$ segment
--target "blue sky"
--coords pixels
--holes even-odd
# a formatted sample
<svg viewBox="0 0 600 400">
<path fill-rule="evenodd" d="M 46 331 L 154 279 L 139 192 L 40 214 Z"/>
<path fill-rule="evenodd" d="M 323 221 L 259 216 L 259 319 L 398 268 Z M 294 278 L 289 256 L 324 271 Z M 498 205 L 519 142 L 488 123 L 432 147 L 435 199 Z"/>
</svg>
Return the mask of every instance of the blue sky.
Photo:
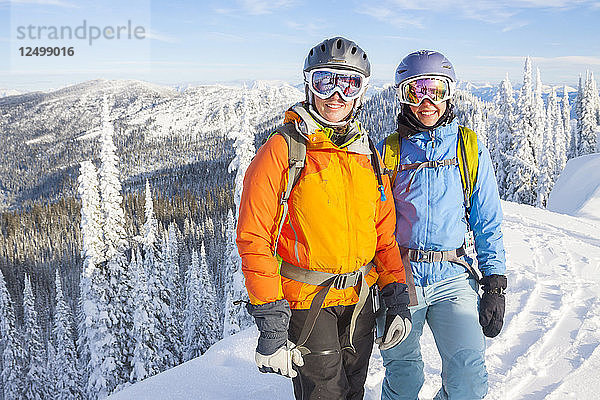
<svg viewBox="0 0 600 400">
<path fill-rule="evenodd" d="M 217 1 L 95 0 L 0 0 L 0 89 L 48 89 L 96 78 L 121 79 L 139 79 L 166 84 L 186 82 L 207 83 L 239 80 L 270 79 L 300 83 L 303 60 L 310 47 L 326 38 L 341 35 L 352 39 L 365 49 L 372 63 L 373 79 L 392 82 L 394 69 L 403 56 L 414 50 L 425 48 L 441 50 L 454 64 L 460 79 L 497 84 L 508 72 L 513 84 L 521 83 L 524 57 L 529 55 L 540 69 L 544 83 L 575 85 L 578 75 L 588 70 L 600 75 L 600 1 L 576 0 L 553 0 L 487 1 L 445 0 L 430 2 L 405 0 L 343 1 L 250 0 Z M 87 40 L 56 40 L 17 39 L 19 26 L 80 26 L 83 22 L 100 28 L 124 26 L 129 22 L 145 29 L 146 39 L 97 40 L 90 46 Z M 19 55 L 19 46 L 46 46 L 74 47 L 75 57 L 23 57 Z"/>
</svg>

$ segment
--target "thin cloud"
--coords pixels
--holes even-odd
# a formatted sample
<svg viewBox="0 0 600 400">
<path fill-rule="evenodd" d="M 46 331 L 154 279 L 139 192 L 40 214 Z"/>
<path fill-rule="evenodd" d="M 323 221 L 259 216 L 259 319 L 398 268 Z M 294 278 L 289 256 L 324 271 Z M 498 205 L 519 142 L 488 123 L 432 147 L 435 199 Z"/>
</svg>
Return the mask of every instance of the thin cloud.
<svg viewBox="0 0 600 400">
<path fill-rule="evenodd" d="M 394 35 L 385 35 L 381 37 L 383 38 L 381 39 L 399 40 L 406 41 L 417 41 L 421 40 L 421 38 L 415 37 L 406 36 Z"/>
<path fill-rule="evenodd" d="M 31 4 L 35 5 L 48 6 L 53 6 L 65 8 L 80 8 L 79 6 L 73 3 L 66 2 L 58 0 L 0 0 L 0 4 L 23 5 Z"/>
<path fill-rule="evenodd" d="M 571 65 L 575 64 L 577 65 L 600 66 L 600 57 L 594 56 L 560 56 L 558 57 L 531 57 L 532 61 L 539 64 L 564 64 Z M 524 56 L 477 56 L 475 58 L 508 62 L 523 62 L 525 58 Z"/>
<path fill-rule="evenodd" d="M 145 33 L 145 37 L 149 39 L 167 43 L 177 43 L 181 41 L 177 38 L 173 36 L 168 35 L 157 32 L 158 31 L 149 30 L 149 31 Z"/>
<path fill-rule="evenodd" d="M 509 23 L 511 24 L 505 26 L 502 30 L 502 32 L 507 32 L 525 27 L 525 26 L 529 25 L 529 22 L 523 21 L 516 21 L 512 23 Z"/>
<path fill-rule="evenodd" d="M 248 14 L 253 15 L 257 15 L 272 14 L 275 10 L 293 5 L 295 1 L 289 0 L 277 0 L 273 1 L 265 0 L 240 0 L 239 3 L 243 10 L 245 10 Z"/>
<path fill-rule="evenodd" d="M 444 14 L 448 17 L 461 17 L 493 24 L 505 25 L 502 31 L 506 32 L 525 26 L 525 21 L 512 21 L 520 12 L 533 9 L 541 9 L 561 11 L 578 7 L 589 6 L 593 8 L 600 7 L 599 3 L 594 0 L 522 0 L 512 1 L 508 0 L 490 1 L 450 0 L 437 0 L 433 8 L 420 0 L 380 0 L 367 6 L 361 5 L 357 12 L 368 15 L 379 20 L 398 26 L 409 25 L 420 27 L 425 26 L 421 18 L 433 14 Z"/>
<path fill-rule="evenodd" d="M 410 26 L 414 27 L 423 28 L 424 26 L 420 17 L 408 15 L 404 12 L 396 12 L 389 7 L 385 6 L 362 6 L 356 10 L 359 13 L 370 16 L 378 20 L 389 23 L 395 26 L 400 27 Z"/>
<path fill-rule="evenodd" d="M 247 38 L 241 36 L 222 32 L 212 31 L 211 32 L 207 32 L 207 36 L 208 36 L 215 39 L 223 40 L 237 42 L 242 42 L 247 41 Z"/>
<path fill-rule="evenodd" d="M 316 21 L 305 23 L 299 23 L 295 21 L 288 20 L 285 23 L 288 28 L 296 30 L 304 33 L 309 36 L 318 36 L 322 32 L 324 24 L 320 21 Z"/>
</svg>

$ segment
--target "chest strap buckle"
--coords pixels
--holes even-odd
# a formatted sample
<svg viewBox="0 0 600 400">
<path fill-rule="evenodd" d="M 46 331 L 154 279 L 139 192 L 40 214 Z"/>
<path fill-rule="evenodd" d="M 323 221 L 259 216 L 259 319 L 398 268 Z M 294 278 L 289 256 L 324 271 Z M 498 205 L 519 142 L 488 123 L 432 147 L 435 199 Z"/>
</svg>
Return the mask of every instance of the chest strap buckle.
<svg viewBox="0 0 600 400">
<path fill-rule="evenodd" d="M 351 272 L 337 275 L 335 278 L 332 286 L 336 289 L 343 290 L 348 288 L 357 286 L 361 279 L 361 271 L 355 271 Z"/>
</svg>

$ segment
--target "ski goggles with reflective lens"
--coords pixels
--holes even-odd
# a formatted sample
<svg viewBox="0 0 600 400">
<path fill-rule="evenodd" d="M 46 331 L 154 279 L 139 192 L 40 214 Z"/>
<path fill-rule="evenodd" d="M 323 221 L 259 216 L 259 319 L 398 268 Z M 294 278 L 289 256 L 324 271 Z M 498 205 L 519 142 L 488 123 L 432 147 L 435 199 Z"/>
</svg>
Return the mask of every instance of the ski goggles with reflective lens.
<svg viewBox="0 0 600 400">
<path fill-rule="evenodd" d="M 434 104 L 437 105 L 444 101 L 451 99 L 454 91 L 454 82 L 444 77 L 419 77 L 400 84 L 397 90 L 398 97 L 400 102 L 415 106 L 419 106 L 426 97 Z"/>
<path fill-rule="evenodd" d="M 305 73 L 305 79 L 311 92 L 321 99 L 326 99 L 330 97 L 337 91 L 344 101 L 351 101 L 361 96 L 367 86 L 368 78 L 357 72 L 332 69 L 315 69 Z"/>
</svg>

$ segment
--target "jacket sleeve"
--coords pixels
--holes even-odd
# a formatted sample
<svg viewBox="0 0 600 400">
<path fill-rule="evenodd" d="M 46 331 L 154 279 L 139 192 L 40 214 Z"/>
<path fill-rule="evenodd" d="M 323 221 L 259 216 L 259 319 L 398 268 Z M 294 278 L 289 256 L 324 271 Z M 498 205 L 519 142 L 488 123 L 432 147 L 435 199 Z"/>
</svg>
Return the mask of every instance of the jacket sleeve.
<svg viewBox="0 0 600 400">
<path fill-rule="evenodd" d="M 242 260 L 242 270 L 244 274 L 246 286 L 251 304 L 258 305 L 282 299 L 281 277 L 279 273 L 279 263 L 272 253 L 272 244 L 276 236 L 280 216 L 279 195 L 287 177 L 288 165 L 287 145 L 284 138 L 279 135 L 273 135 L 260 149 L 246 171 L 240 205 L 237 229 L 237 247 Z"/>
<path fill-rule="evenodd" d="M 469 222 L 474 233 L 479 268 L 485 276 L 496 274 L 504 275 L 506 271 L 505 253 L 501 225 L 503 217 L 498 189 L 488 149 L 482 143 L 478 141 L 479 155 L 479 163 L 477 180 L 471 200 L 471 212 Z"/>
<path fill-rule="evenodd" d="M 395 239 L 396 217 L 393 195 L 391 189 L 388 175 L 382 175 L 382 179 L 384 184 L 386 200 L 384 201 L 379 200 L 378 205 L 376 226 L 377 234 L 377 244 L 375 261 L 379 275 L 378 282 L 379 287 L 382 288 L 392 282 L 406 283 L 405 272 L 399 247 Z"/>
</svg>

